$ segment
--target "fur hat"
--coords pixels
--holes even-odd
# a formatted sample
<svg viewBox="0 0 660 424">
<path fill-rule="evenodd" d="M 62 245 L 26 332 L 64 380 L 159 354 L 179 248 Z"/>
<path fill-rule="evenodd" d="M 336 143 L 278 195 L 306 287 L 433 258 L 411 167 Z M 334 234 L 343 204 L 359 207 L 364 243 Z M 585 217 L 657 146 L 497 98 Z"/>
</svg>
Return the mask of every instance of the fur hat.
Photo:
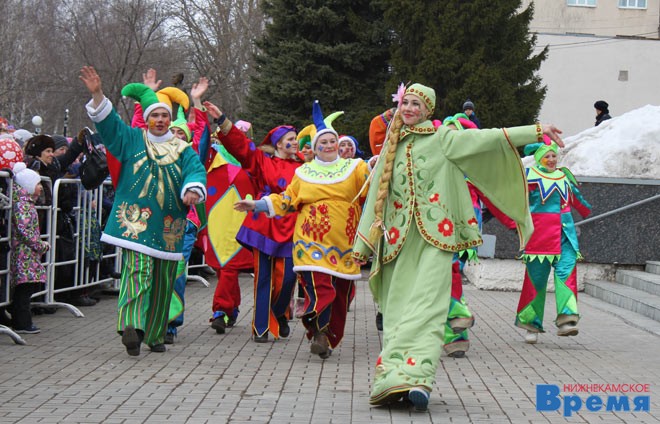
<svg viewBox="0 0 660 424">
<path fill-rule="evenodd" d="M 608 103 L 603 100 L 599 100 L 594 103 L 594 108 L 604 113 L 609 113 L 608 107 L 609 107 Z"/>
<path fill-rule="evenodd" d="M 187 95 L 181 90 L 175 87 L 167 87 L 155 92 L 145 84 L 139 83 L 130 83 L 123 87 L 121 91 L 122 96 L 132 98 L 140 103 L 143 110 L 143 117 L 146 120 L 151 112 L 156 109 L 161 107 L 167 109 L 172 118 L 172 102 L 177 103 L 187 111 L 189 107 L 189 100 Z"/>
<path fill-rule="evenodd" d="M 30 194 L 34 194 L 37 184 L 41 183 L 41 178 L 39 174 L 32 170 L 27 168 L 26 164 L 23 162 L 17 162 L 13 167 L 14 179 L 15 183 L 16 183 L 24 189 Z"/>
<path fill-rule="evenodd" d="M 47 135 L 41 134 L 33 137 L 28 140 L 25 146 L 25 153 L 31 156 L 36 157 L 40 156 L 45 149 L 50 148 L 54 150 L 55 146 L 55 143 L 52 137 Z"/>
<path fill-rule="evenodd" d="M 411 94 L 421 99 L 431 114 L 433 113 L 435 108 L 436 98 L 435 90 L 431 88 L 418 83 L 416 83 L 409 86 L 405 91 L 405 95 Z"/>
<path fill-rule="evenodd" d="M 463 106 L 463 111 L 467 110 L 468 109 L 475 110 L 475 107 L 473 102 L 468 98 L 464 103 Z"/>
</svg>

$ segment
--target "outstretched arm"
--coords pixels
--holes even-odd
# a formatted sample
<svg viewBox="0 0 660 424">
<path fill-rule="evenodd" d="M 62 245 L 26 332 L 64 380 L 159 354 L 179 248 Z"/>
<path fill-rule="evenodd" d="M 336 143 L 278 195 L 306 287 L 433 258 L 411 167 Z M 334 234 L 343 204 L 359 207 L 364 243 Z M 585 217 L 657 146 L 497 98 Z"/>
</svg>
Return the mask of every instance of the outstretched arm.
<svg viewBox="0 0 660 424">
<path fill-rule="evenodd" d="M 242 212 L 246 212 L 255 210 L 256 206 L 256 202 L 254 200 L 246 199 L 245 200 L 241 200 L 235 203 L 233 207 L 236 211 Z"/>
</svg>

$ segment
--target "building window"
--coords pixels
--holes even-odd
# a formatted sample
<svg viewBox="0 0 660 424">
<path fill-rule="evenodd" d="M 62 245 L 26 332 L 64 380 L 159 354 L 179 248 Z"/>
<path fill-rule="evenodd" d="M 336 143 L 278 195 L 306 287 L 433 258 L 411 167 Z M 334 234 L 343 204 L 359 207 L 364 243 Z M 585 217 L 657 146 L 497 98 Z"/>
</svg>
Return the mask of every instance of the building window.
<svg viewBox="0 0 660 424">
<path fill-rule="evenodd" d="M 647 0 L 619 0 L 619 8 L 627 8 L 646 9 L 647 7 Z"/>
<path fill-rule="evenodd" d="M 596 5 L 596 0 L 567 0 L 567 5 L 570 6 L 588 6 L 595 7 Z"/>
</svg>

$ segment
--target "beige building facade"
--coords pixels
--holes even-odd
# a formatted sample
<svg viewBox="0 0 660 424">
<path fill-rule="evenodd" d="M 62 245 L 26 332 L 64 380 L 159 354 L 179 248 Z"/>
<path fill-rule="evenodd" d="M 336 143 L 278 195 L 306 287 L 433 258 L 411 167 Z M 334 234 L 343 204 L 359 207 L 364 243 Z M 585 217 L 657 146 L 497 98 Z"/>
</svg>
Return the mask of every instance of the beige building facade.
<svg viewBox="0 0 660 424">
<path fill-rule="evenodd" d="M 543 63 L 539 72 L 547 91 L 539 116 L 539 120 L 553 122 L 565 131 L 565 136 L 571 136 L 594 125 L 595 115 L 593 104 L 596 100 L 604 100 L 610 104 L 610 113 L 613 117 L 649 104 L 660 105 L 660 99 L 660 42 L 658 29 L 660 18 L 660 0 L 534 0 L 535 15 L 529 29 L 537 35 L 537 52 L 545 46 L 549 48 L 548 58 Z M 522 2 L 525 8 L 530 0 Z"/>
<path fill-rule="evenodd" d="M 642 37 L 659 39 L 660 14 L 660 0 L 522 0 L 523 8 L 534 2 L 535 16 L 530 28 L 531 32 L 576 35 Z"/>
</svg>

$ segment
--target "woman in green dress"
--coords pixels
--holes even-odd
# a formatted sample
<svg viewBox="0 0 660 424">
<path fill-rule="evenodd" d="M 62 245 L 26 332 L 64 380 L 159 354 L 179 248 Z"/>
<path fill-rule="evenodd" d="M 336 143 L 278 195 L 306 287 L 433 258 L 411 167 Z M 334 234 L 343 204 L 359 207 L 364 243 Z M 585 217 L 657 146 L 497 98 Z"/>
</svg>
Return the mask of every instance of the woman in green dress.
<svg viewBox="0 0 660 424">
<path fill-rule="evenodd" d="M 435 90 L 420 84 L 411 84 L 404 92 L 390 127 L 379 161 L 375 169 L 353 249 L 356 262 L 363 265 L 373 255 L 369 285 L 383 315 L 383 347 L 377 361 L 370 401 L 371 405 L 384 405 L 405 398 L 411 401 L 417 410 L 426 410 L 440 358 L 451 289 L 451 266 L 453 253 L 480 245 L 482 241 L 465 180 L 465 176 L 504 213 L 516 222 L 521 248 L 531 235 L 533 228 L 528 206 L 524 168 L 515 147 L 543 140 L 544 133 L 563 147 L 559 130 L 552 125 L 538 124 L 520 127 L 458 132 L 442 126 L 436 130 L 430 119 L 435 107 Z"/>
</svg>

